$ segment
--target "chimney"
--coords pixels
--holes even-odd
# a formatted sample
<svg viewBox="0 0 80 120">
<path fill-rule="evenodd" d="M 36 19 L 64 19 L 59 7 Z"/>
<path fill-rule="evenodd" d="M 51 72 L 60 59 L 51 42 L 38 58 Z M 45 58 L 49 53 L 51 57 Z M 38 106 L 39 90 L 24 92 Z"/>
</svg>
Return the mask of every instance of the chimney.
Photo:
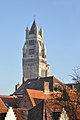
<svg viewBox="0 0 80 120">
<path fill-rule="evenodd" d="M 19 89 L 20 85 L 19 81 L 17 85 L 15 85 L 15 91 Z"/>
<path fill-rule="evenodd" d="M 23 83 L 27 81 L 29 78 L 25 77 L 23 77 Z"/>
<path fill-rule="evenodd" d="M 49 86 L 49 82 L 44 82 L 44 94 L 49 94 L 50 93 Z"/>
</svg>

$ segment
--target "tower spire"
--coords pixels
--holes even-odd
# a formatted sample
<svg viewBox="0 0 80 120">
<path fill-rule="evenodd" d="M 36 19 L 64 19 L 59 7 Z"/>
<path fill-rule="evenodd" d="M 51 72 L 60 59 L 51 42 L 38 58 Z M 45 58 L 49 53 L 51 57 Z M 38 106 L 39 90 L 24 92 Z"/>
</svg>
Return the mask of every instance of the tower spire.
<svg viewBox="0 0 80 120">
<path fill-rule="evenodd" d="M 28 38 L 29 34 L 29 29 L 27 24 L 26 33 L 26 40 Z"/>
<path fill-rule="evenodd" d="M 31 78 L 36 78 L 40 76 L 43 77 L 49 76 L 50 74 L 50 68 L 48 64 L 47 63 L 46 53 L 46 49 L 43 38 L 43 32 L 42 27 L 39 31 L 38 28 L 38 27 L 36 23 L 36 21 L 34 18 L 32 25 L 30 29 L 29 30 L 27 26 L 26 33 L 26 41 L 23 47 L 23 81 L 24 83 L 27 79 L 28 78 L 33 79 Z"/>
<path fill-rule="evenodd" d="M 37 26 L 35 18 L 34 19 L 34 20 L 29 33 L 32 34 L 34 34 L 35 30 L 36 27 L 37 29 Z"/>
</svg>

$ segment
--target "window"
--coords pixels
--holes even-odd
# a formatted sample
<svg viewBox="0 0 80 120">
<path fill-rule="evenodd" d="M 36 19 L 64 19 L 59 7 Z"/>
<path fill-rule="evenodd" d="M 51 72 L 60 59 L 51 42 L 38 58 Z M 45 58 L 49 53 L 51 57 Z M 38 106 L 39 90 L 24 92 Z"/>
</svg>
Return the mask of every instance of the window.
<svg viewBox="0 0 80 120">
<path fill-rule="evenodd" d="M 34 45 L 34 40 L 29 40 L 29 45 Z"/>
<path fill-rule="evenodd" d="M 29 49 L 29 55 L 30 55 L 34 54 L 34 49 Z"/>
</svg>

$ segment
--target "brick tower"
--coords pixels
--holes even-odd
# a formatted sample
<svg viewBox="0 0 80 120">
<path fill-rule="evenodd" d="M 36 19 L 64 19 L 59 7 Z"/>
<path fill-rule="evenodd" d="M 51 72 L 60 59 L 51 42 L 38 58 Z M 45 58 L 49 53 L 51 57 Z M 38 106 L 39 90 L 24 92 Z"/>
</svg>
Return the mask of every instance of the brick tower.
<svg viewBox="0 0 80 120">
<path fill-rule="evenodd" d="M 27 27 L 26 30 L 26 39 L 25 43 L 23 47 L 23 59 L 22 57 L 23 65 L 23 81 L 26 81 L 28 77 L 29 78 L 31 79 L 33 78 L 42 77 L 46 77 L 50 75 L 50 66 L 51 65 L 47 64 L 46 52 L 46 48 L 43 40 L 43 31 L 42 26 L 38 31 L 38 27 L 36 23 L 35 18 L 33 22 L 33 23 L 30 29 Z"/>
</svg>

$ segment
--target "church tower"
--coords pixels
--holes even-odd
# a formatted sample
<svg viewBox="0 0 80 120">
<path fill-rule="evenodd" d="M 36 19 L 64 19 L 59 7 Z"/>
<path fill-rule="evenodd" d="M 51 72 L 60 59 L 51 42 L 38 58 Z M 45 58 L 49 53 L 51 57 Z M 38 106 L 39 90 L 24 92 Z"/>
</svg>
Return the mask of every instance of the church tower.
<svg viewBox="0 0 80 120">
<path fill-rule="evenodd" d="M 39 31 L 38 28 L 38 27 L 36 23 L 35 18 L 33 22 L 33 23 L 30 29 L 29 29 L 27 25 L 26 32 L 26 39 L 25 43 L 23 47 L 23 59 L 22 57 L 23 65 L 23 81 L 24 83 L 27 79 L 28 78 L 30 79 L 40 77 L 46 77 L 50 75 L 50 66 L 51 65 L 47 64 L 46 52 L 46 48 L 44 42 L 44 35 L 42 27 L 41 27 Z"/>
</svg>

